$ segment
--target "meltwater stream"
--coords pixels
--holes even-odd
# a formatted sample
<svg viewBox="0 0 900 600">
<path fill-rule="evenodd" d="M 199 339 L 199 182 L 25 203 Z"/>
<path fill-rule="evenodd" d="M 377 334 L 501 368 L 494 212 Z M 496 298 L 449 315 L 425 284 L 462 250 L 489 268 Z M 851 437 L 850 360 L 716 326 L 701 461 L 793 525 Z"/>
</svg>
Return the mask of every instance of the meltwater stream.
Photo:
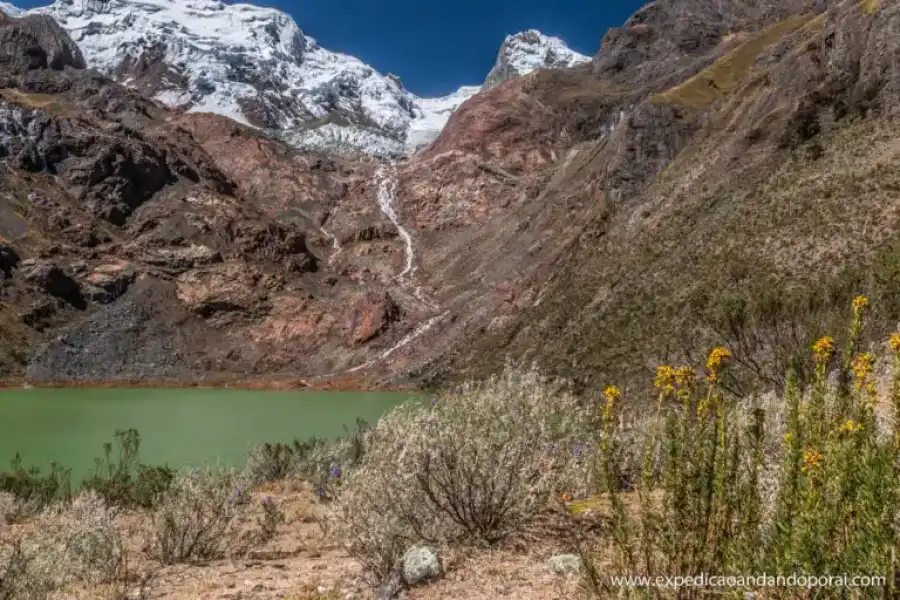
<svg viewBox="0 0 900 600">
<path fill-rule="evenodd" d="M 409 276 L 415 272 L 415 253 L 413 239 L 408 230 L 403 226 L 394 206 L 397 184 L 393 165 L 379 167 L 375 174 L 375 179 L 377 186 L 377 198 L 380 209 L 396 228 L 400 237 L 404 240 L 406 261 L 404 270 L 398 274 L 397 278 L 399 283 L 406 288 L 410 287 Z M 419 338 L 426 333 L 438 322 L 447 315 L 447 310 L 440 314 L 433 316 L 423 323 L 393 346 L 389 348 L 376 357 L 348 371 L 354 373 L 369 367 L 389 357 L 394 353 Z M 416 286 L 411 289 L 413 296 L 431 309 L 440 310 L 440 306 L 426 295 L 420 286 Z"/>
</svg>

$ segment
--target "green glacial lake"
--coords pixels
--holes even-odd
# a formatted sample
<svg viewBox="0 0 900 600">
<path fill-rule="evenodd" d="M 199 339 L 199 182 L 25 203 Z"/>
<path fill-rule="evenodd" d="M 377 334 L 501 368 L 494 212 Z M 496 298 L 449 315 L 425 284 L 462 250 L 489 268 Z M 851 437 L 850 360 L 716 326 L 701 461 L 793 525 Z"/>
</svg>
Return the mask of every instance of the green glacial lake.
<svg viewBox="0 0 900 600">
<path fill-rule="evenodd" d="M 176 467 L 212 463 L 227 466 L 242 466 L 250 448 L 263 442 L 289 442 L 296 438 L 335 437 L 343 434 L 345 424 L 352 430 L 358 417 L 373 423 L 395 406 L 416 396 L 410 393 L 382 392 L 294 392 L 190 389 L 183 390 L 155 389 L 90 390 L 82 389 L 2 389 L 0 393 L 0 471 L 6 470 L 16 453 L 20 453 L 24 464 L 45 466 L 54 461 L 72 470 L 76 479 L 93 471 L 94 459 L 103 456 L 103 444 L 112 440 L 116 430 L 137 429 L 141 435 L 141 462 L 154 465 L 166 464 Z"/>
</svg>

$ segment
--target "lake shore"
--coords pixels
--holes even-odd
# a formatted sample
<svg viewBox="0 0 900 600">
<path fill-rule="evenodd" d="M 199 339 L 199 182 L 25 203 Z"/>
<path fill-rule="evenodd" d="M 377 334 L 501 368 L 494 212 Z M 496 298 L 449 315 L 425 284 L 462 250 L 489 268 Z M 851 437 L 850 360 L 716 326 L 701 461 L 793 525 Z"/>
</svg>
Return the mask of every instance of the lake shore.
<svg viewBox="0 0 900 600">
<path fill-rule="evenodd" d="M 268 379 L 181 381 L 153 381 L 131 380 L 35 382 L 19 380 L 0 381 L 0 389 L 21 389 L 26 388 L 49 389 L 223 389 L 265 391 L 294 391 L 298 390 L 321 391 L 374 392 L 408 392 L 421 391 L 414 385 L 385 385 L 359 378 L 334 378 L 321 380 L 299 379 Z"/>
</svg>

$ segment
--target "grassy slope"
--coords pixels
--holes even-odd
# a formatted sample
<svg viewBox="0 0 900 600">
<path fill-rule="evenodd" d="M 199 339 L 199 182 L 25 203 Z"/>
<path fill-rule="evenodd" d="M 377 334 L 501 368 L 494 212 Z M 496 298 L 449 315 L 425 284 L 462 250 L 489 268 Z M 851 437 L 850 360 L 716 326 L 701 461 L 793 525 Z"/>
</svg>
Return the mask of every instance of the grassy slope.
<svg viewBox="0 0 900 600">
<path fill-rule="evenodd" d="M 743 43 L 697 75 L 667 91 L 653 96 L 652 101 L 659 103 L 668 103 L 701 110 L 706 110 L 735 90 L 750 72 L 760 54 L 789 35 L 801 28 L 814 28 L 816 24 L 820 25 L 824 18 L 807 15 L 795 15 L 755 35 L 749 40 Z"/>
<path fill-rule="evenodd" d="M 595 387 L 614 382 L 648 381 L 647 372 L 662 362 L 698 359 L 714 344 L 724 341 L 707 326 L 726 300 L 737 298 L 753 300 L 763 291 L 813 297 L 844 310 L 847 293 L 867 291 L 888 304 L 880 321 L 890 328 L 900 314 L 891 298 L 900 293 L 897 279 L 900 209 L 895 201 L 900 188 L 900 121 L 891 118 L 845 119 L 829 132 L 791 149 L 781 148 L 777 140 L 785 128 L 792 98 L 772 85 L 765 68 L 753 63 L 764 47 L 782 39 L 787 45 L 786 60 L 792 60 L 820 41 L 829 26 L 823 18 L 797 17 L 773 28 L 735 50 L 706 71 L 660 95 L 686 106 L 704 104 L 709 106 L 707 126 L 642 194 L 615 208 L 603 238 L 581 242 L 565 267 L 554 274 L 542 291 L 540 304 L 515 326 L 482 342 L 474 371 L 494 369 L 498 346 Z M 703 95 L 702 82 L 711 77 L 732 93 L 717 100 Z M 594 177 L 601 177 L 610 157 L 599 151 L 589 168 Z M 589 213 L 578 218 L 596 218 Z"/>
</svg>

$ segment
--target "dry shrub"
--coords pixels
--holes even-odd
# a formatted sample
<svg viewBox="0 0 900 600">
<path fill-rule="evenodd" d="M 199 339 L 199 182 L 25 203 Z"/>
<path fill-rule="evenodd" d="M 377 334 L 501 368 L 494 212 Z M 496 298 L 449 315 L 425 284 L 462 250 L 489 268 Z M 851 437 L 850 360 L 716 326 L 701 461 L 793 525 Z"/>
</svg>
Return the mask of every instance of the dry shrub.
<svg viewBox="0 0 900 600">
<path fill-rule="evenodd" d="M 45 600 L 54 592 L 70 585 L 97 586 L 114 583 L 126 585 L 129 579 L 125 534 L 118 520 L 118 511 L 108 506 L 98 494 L 89 491 L 79 495 L 69 504 L 62 503 L 44 510 L 38 517 L 32 533 L 24 539 L 14 540 L 0 549 L 0 600 Z"/>
<path fill-rule="evenodd" d="M 45 600 L 53 590 L 51 582 L 43 579 L 34 577 L 31 571 L 31 565 L 35 556 L 24 548 L 22 542 L 18 540 L 0 547 L 0 600 Z"/>
<path fill-rule="evenodd" d="M 283 520 L 283 516 L 272 500 L 266 498 L 261 505 L 261 514 L 252 503 L 249 491 L 245 489 L 245 480 L 241 474 L 233 470 L 204 468 L 180 472 L 162 497 L 153 515 L 153 528 L 151 544 L 151 555 L 164 564 L 170 564 L 200 561 L 241 555 L 268 542 L 274 536 L 276 528 Z"/>
<path fill-rule="evenodd" d="M 38 519 L 43 557 L 39 564 L 46 563 L 47 572 L 57 576 L 59 586 L 72 581 L 94 583 L 106 583 L 121 579 L 124 575 L 126 549 L 123 529 L 118 524 L 119 510 L 109 506 L 100 495 L 91 490 L 77 496 L 70 505 L 58 505 L 46 510 Z"/>
<path fill-rule="evenodd" d="M 555 493 L 584 493 L 588 488 L 594 453 L 587 443 L 593 408 L 575 398 L 563 383 L 544 379 L 533 370 L 519 371 L 509 367 L 501 374 L 481 383 L 468 384 L 432 399 L 431 405 L 409 404 L 395 409 L 366 436 L 366 452 L 358 468 L 350 472 L 341 488 L 328 521 L 347 544 L 349 551 L 380 579 L 394 571 L 397 562 L 409 545 L 421 541 L 437 544 L 465 538 L 492 544 L 519 530 L 546 506 Z"/>
<path fill-rule="evenodd" d="M 37 501 L 22 499 L 11 493 L 5 492 L 0 492 L 0 525 L 9 525 L 17 523 L 39 512 L 40 512 L 40 505 Z"/>
</svg>

